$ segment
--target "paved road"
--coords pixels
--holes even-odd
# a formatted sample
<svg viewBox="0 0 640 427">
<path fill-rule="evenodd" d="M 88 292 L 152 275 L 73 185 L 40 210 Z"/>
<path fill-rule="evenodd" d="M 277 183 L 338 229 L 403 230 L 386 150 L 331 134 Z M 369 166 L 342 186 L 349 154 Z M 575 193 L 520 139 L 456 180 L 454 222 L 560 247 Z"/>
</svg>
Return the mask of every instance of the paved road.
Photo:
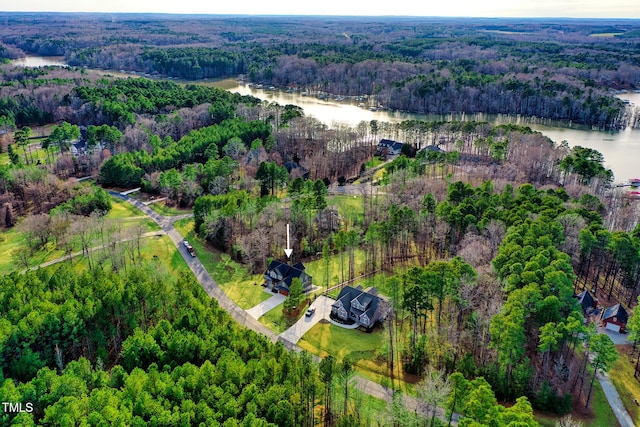
<svg viewBox="0 0 640 427">
<path fill-rule="evenodd" d="M 227 311 L 229 315 L 241 325 L 265 336 L 273 342 L 281 342 L 288 350 L 303 351 L 296 343 L 302 335 L 323 317 L 329 318 L 326 309 L 330 312 L 331 300 L 325 297 L 320 297 L 311 305 L 318 306 L 315 316 L 308 323 L 301 319 L 304 325 L 295 333 L 278 335 L 261 323 L 246 310 L 241 308 L 227 296 L 212 277 L 206 270 L 198 258 L 190 255 L 182 243 L 184 238 L 173 225 L 175 221 L 193 216 L 193 214 L 166 217 L 157 213 L 140 201 L 116 192 L 109 192 L 113 195 L 129 202 L 155 221 L 163 230 L 144 234 L 147 235 L 160 235 L 165 234 L 169 236 L 200 284 L 205 290 L 209 296 L 216 299 L 220 307 Z M 357 375 L 351 380 L 359 389 L 368 394 L 390 403 L 393 396 L 393 390 Z M 406 407 L 425 416 L 430 415 L 425 412 L 426 408 L 420 400 L 409 396 L 402 396 Z M 70 257 L 62 257 L 43 264 L 38 267 L 43 267 L 67 260 Z M 444 410 L 438 409 L 438 417 L 444 420 Z M 454 415 L 454 421 L 451 425 L 457 425 L 457 415 Z M 317 363 L 321 360 L 318 356 L 312 356 Z M 71 256 L 79 256 L 83 252 L 77 252 Z M 96 250 L 100 248 L 93 248 L 89 250 Z"/>
<path fill-rule="evenodd" d="M 321 320 L 324 319 L 329 320 L 329 316 L 331 312 L 331 306 L 333 302 L 330 298 L 323 296 L 319 296 L 310 306 L 316 308 L 316 312 L 311 316 L 303 315 L 297 322 L 279 336 L 284 339 L 296 344 L 302 337 L 308 331 Z"/>
<path fill-rule="evenodd" d="M 242 325 L 265 336 L 273 342 L 281 342 L 288 350 L 302 351 L 302 349 L 284 336 L 280 336 L 259 322 L 245 310 L 241 308 L 226 295 L 217 283 L 207 271 L 197 257 L 192 257 L 181 244 L 183 238 L 173 225 L 176 220 L 193 216 L 191 215 L 183 215 L 176 217 L 165 217 L 157 213 L 141 202 L 126 196 L 118 195 L 122 199 L 127 200 L 154 220 L 167 234 L 171 238 L 197 279 L 209 296 L 216 299 L 221 308 L 227 311 L 232 318 Z M 390 403 L 392 400 L 393 392 L 389 389 L 367 379 L 356 375 L 353 381 L 358 387 L 366 393 Z M 424 415 L 428 415 L 424 410 L 424 404 L 420 404 L 420 400 L 407 396 L 402 396 L 407 407 Z M 443 411 L 440 409 L 439 416 L 443 419 Z M 315 304 L 323 297 L 319 297 L 314 303 Z M 319 361 L 318 357 L 314 355 L 314 360 Z M 453 425 L 457 425 L 455 418 Z"/>
</svg>

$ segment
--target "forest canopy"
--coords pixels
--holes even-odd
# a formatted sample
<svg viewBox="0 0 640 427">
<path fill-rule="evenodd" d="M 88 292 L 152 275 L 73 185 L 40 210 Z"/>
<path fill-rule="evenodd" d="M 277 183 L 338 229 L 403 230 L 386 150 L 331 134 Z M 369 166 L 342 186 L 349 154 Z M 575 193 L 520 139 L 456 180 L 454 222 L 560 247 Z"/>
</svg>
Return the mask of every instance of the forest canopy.
<svg viewBox="0 0 640 427">
<path fill-rule="evenodd" d="M 48 27 L 33 25 L 39 18 L 26 16 L 11 16 L 12 24 L 0 30 L 5 50 L 15 56 L 26 54 L 64 56 L 69 65 L 137 72 L 191 80 L 243 76 L 257 83 L 295 90 L 344 96 L 372 96 L 376 101 L 374 106 L 426 114 L 471 113 L 519 114 L 567 121 L 605 128 L 622 128 L 629 119 L 622 102 L 613 97 L 612 91 L 636 89 L 640 78 L 640 68 L 635 51 L 640 32 L 636 22 L 627 20 L 576 21 L 557 19 L 544 22 L 511 18 L 488 22 L 484 19 L 388 18 L 370 22 L 354 18 L 337 17 L 319 22 L 322 18 L 232 17 L 128 17 L 112 22 L 110 16 L 47 15 Z M 75 22 L 73 36 L 60 36 L 55 30 L 69 19 Z M 609 37 L 594 37 L 600 33 L 613 35 Z"/>
</svg>

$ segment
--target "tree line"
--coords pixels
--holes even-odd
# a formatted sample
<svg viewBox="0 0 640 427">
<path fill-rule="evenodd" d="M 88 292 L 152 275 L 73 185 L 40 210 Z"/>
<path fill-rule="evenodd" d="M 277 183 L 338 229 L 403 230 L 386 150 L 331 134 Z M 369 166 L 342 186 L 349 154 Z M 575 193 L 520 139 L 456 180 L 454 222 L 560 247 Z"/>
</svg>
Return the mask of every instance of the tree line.
<svg viewBox="0 0 640 427">
<path fill-rule="evenodd" d="M 388 18 L 387 24 L 338 19 L 321 25 L 304 19 L 284 22 L 276 18 L 233 18 L 205 21 L 195 18 L 184 18 L 188 25 L 177 28 L 174 20 L 151 17 L 130 24 L 126 19 L 116 24 L 74 17 L 76 32 L 73 37 L 62 37 L 42 28 L 37 36 L 23 37 L 34 32 L 27 18 L 15 17 L 15 26 L 5 29 L 4 41 L 8 48 L 39 54 L 63 54 L 71 65 L 154 73 L 186 79 L 233 77 L 243 73 L 256 82 L 314 92 L 323 92 L 345 96 L 375 96 L 376 103 L 392 109 L 439 114 L 472 112 L 532 115 L 551 119 L 566 120 L 606 128 L 624 127 L 630 119 L 622 102 L 611 96 L 609 90 L 632 89 L 637 85 L 640 66 L 634 59 L 633 51 L 638 32 L 634 23 L 611 22 L 602 27 L 597 23 L 559 20 L 550 23 L 507 21 L 497 26 L 473 18 L 462 22 L 442 20 Z M 599 31 L 617 34 L 612 37 L 590 37 Z M 56 16 L 51 25 L 63 25 Z M 313 34 L 313 42 L 305 41 Z"/>
</svg>

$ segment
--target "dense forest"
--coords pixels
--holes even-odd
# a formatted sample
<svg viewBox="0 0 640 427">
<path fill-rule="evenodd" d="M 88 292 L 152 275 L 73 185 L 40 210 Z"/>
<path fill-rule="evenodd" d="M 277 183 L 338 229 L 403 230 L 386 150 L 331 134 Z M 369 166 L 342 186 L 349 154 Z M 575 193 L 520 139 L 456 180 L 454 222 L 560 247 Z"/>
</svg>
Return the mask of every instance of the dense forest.
<svg viewBox="0 0 640 427">
<path fill-rule="evenodd" d="M 354 18 L 319 18 L 289 17 L 285 20 L 271 17 L 185 17 L 122 15 L 117 19 L 104 15 L 4 15 L 7 24 L 0 30 L 1 54 L 10 58 L 27 54 L 64 56 L 70 65 L 139 72 L 191 80 L 244 75 L 253 82 L 301 91 L 339 96 L 370 97 L 369 107 L 424 113 L 491 113 L 516 114 L 568 121 L 604 128 L 623 128 L 630 119 L 622 102 L 612 96 L 612 91 L 637 89 L 640 81 L 640 61 L 637 52 L 640 25 L 630 20 L 585 21 L 504 19 L 499 21 L 482 19 L 392 18 L 369 20 Z M 47 27 L 37 24 L 47 19 Z"/>
<path fill-rule="evenodd" d="M 27 270 L 44 247 L 80 252 L 88 264 L 80 271 L 70 263 L 0 276 L 0 395 L 4 401 L 34 404 L 34 411 L 2 414 L 2 424 L 46 425 L 113 422 L 128 425 L 312 426 L 439 425 L 435 408 L 445 408 L 445 419 L 459 413 L 461 426 L 537 426 L 531 408 L 562 414 L 590 405 L 596 369 L 607 370 L 616 353 L 611 341 L 584 325 L 574 294 L 588 288 L 604 302 L 634 306 L 640 294 L 640 229 L 637 204 L 611 185 L 613 177 L 601 154 L 588 148 L 558 144 L 524 126 L 468 122 L 409 121 L 393 124 L 374 121 L 330 128 L 292 105 L 282 106 L 202 86 L 139 78 L 99 77 L 82 68 L 18 68 L 0 65 L 0 227 L 24 235 L 23 245 L 10 254 L 17 270 Z M 74 38 L 2 36 L 6 57 L 27 53 L 56 53 L 82 64 L 180 75 L 181 62 L 199 78 L 244 72 L 257 81 L 344 94 L 410 92 L 401 102 L 419 103 L 424 112 L 457 98 L 470 89 L 510 107 L 556 110 L 570 107 L 589 124 L 615 127 L 621 113 L 607 89 L 635 87 L 636 58 L 625 53 L 634 39 L 632 23 L 622 21 L 605 28 L 589 22 L 590 31 L 629 32 L 628 37 L 592 38 L 578 22 L 560 38 L 555 22 L 512 34 L 512 26 L 496 28 L 484 21 L 457 29 L 439 21 L 428 38 L 425 27 L 400 20 L 387 33 L 365 32 L 359 21 L 340 21 L 363 31 L 341 34 L 342 51 L 334 45 L 295 43 L 262 20 L 233 20 L 235 31 L 187 33 L 167 30 L 180 22 L 172 18 L 141 19 L 135 16 L 107 22 L 99 14 L 77 22 L 103 25 L 97 39 L 87 37 L 81 24 Z M 141 187 L 148 195 L 165 197 L 167 205 L 193 209 L 194 231 L 210 250 L 225 254 L 251 273 L 262 274 L 270 260 L 282 257 L 282 230 L 290 225 L 293 262 L 323 260 L 327 288 L 332 259 L 340 266 L 332 273 L 340 284 L 361 275 L 378 275 L 380 292 L 388 298 L 392 310 L 382 328 L 385 342 L 376 357 L 389 379 L 413 380 L 423 411 L 411 411 L 396 399 L 385 410 L 372 410 L 361 391 L 348 385 L 361 361 L 330 356 L 318 362 L 307 352 L 294 353 L 234 323 L 188 274 L 170 274 L 158 260 L 141 256 L 142 227 L 131 227 L 126 235 L 103 216 L 112 208 L 110 195 L 99 185 L 109 188 Z M 396 79 L 387 81 L 373 71 L 362 91 L 338 86 L 323 73 L 382 65 Z M 323 86 L 301 81 L 278 81 L 289 63 L 317 67 Z M 392 158 L 375 158 L 375 146 L 382 137 L 404 142 L 403 154 Z M 342 192 L 355 201 L 349 210 L 332 203 L 328 192 Z M 32 15 L 11 15 L 12 31 L 39 18 Z M 507 52 L 504 74 L 492 74 L 497 52 Z M 415 84 L 433 85 L 433 95 L 417 100 Z M 291 34 L 311 28 L 313 20 L 292 22 Z M 565 46 L 554 53 L 547 40 L 553 35 Z M 69 177 L 95 177 L 94 185 L 83 185 Z M 212 24 L 205 19 L 193 18 L 194 31 Z M 107 35 L 124 25 L 130 30 L 118 39 Z M 599 66 L 575 62 L 579 51 Z M 330 39 L 331 22 L 319 40 Z M 216 50 L 191 46 L 211 42 Z M 532 59 L 525 74 L 522 55 Z M 242 45 L 263 58 L 249 57 Z M 609 54 L 590 56 L 603 47 Z M 561 107 L 550 101 L 565 96 Z M 190 61 L 201 57 L 200 70 Z M 261 53 L 257 41 L 270 47 Z"/>
</svg>

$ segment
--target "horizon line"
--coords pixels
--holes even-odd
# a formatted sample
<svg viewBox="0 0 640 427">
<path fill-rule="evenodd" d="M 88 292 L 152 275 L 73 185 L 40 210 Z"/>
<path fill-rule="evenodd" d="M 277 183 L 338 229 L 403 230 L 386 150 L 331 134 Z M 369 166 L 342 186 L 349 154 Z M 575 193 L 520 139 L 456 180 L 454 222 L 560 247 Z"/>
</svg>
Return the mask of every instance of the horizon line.
<svg viewBox="0 0 640 427">
<path fill-rule="evenodd" d="M 573 20 L 580 21 L 588 20 L 605 21 L 609 20 L 640 21 L 640 17 L 580 17 L 547 15 L 534 16 L 530 15 L 526 16 L 477 16 L 471 15 L 467 16 L 449 15 L 392 15 L 388 14 L 372 15 L 344 15 L 322 14 L 261 14 L 231 13 L 191 12 L 192 13 L 176 12 L 136 11 L 120 11 L 116 12 L 102 11 L 48 11 L 44 10 L 34 11 L 30 10 L 18 11 L 5 11 L 0 11 L 0 15 L 23 14 L 42 14 L 75 15 L 126 15 L 179 16 L 202 17 L 208 16 L 225 17 L 283 18 L 287 17 L 306 18 L 392 18 L 415 19 L 467 19 L 490 20 L 506 19 L 507 20 L 526 19 L 530 20 L 543 19 Z"/>
</svg>

